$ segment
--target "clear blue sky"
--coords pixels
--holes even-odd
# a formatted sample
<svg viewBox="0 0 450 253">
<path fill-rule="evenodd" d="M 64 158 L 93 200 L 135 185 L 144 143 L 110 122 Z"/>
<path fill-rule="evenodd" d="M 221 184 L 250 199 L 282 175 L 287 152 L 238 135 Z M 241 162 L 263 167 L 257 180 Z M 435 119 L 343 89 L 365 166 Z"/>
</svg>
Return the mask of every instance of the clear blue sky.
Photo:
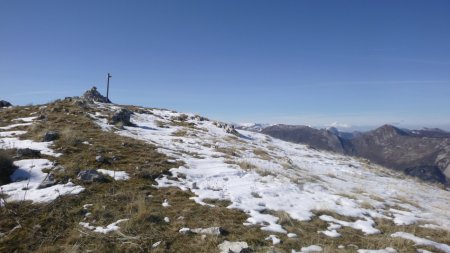
<svg viewBox="0 0 450 253">
<path fill-rule="evenodd" d="M 150 1 L 38 1 L 2 0 L 0 4 L 0 99 L 6 99 L 15 104 L 44 103 L 61 97 L 78 95 L 95 84 L 104 92 L 106 72 L 111 72 L 111 98 L 116 103 L 168 108 L 181 111 L 194 112 L 224 121 L 304 124 L 323 126 L 335 122 L 357 126 L 376 126 L 385 123 L 394 123 L 400 126 L 435 126 L 450 129 L 450 0 L 401 1 L 394 0 L 384 1 L 366 0 L 344 1 L 200 1 L 172 0 Z"/>
</svg>

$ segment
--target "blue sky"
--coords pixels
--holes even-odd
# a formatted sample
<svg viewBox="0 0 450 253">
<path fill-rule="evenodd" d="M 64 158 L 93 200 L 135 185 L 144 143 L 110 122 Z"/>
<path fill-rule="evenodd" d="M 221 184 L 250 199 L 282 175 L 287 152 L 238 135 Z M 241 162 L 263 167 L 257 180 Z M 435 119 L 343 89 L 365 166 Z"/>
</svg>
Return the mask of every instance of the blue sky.
<svg viewBox="0 0 450 253">
<path fill-rule="evenodd" d="M 173 1 L 169 0 L 153 1 L 36 1 L 6 0 L 0 2 L 0 99 L 6 99 L 15 104 L 44 103 L 61 97 L 78 95 L 95 84 L 104 92 L 106 72 L 111 72 L 111 99 L 116 103 L 168 108 L 183 111 L 194 112 L 224 121 L 302 124 L 325 126 L 334 123 L 340 126 L 372 127 L 387 123 L 408 127 L 441 127 L 450 130 L 450 1 L 443 0 L 421 1 L 370 1 L 366 0 L 344 1 Z"/>
</svg>

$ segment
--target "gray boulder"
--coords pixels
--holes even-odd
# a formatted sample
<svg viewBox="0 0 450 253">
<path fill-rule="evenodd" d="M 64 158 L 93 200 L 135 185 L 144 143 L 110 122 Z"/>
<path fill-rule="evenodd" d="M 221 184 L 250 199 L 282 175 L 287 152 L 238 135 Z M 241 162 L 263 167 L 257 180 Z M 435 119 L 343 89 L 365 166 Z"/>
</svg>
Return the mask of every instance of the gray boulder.
<svg viewBox="0 0 450 253">
<path fill-rule="evenodd" d="M 53 141 L 59 138 L 59 133 L 56 131 L 49 131 L 47 132 L 46 132 L 43 138 L 43 141 L 46 142 Z"/>
<path fill-rule="evenodd" d="M 56 181 L 53 175 L 54 174 L 50 174 L 39 184 L 38 189 L 46 188 L 52 186 L 56 184 Z"/>
<path fill-rule="evenodd" d="M 107 182 L 108 180 L 104 175 L 98 172 L 94 169 L 90 169 L 88 170 L 84 170 L 80 171 L 77 177 L 77 179 L 78 179 L 85 182 Z"/>
<path fill-rule="evenodd" d="M 233 242 L 227 241 L 225 240 L 224 242 L 218 245 L 220 252 L 221 253 L 243 253 L 250 252 L 250 250 L 247 243 L 245 242 Z"/>
<path fill-rule="evenodd" d="M 0 108 L 5 107 L 9 107 L 13 105 L 7 101 L 3 100 L 0 100 Z"/>
<path fill-rule="evenodd" d="M 82 97 L 83 97 L 83 99 L 89 102 L 96 102 L 107 103 L 111 103 L 111 101 L 109 99 L 102 95 L 98 91 L 96 87 L 94 86 L 89 90 L 84 93 Z"/>
<path fill-rule="evenodd" d="M 133 113 L 130 110 L 126 109 L 121 109 L 121 110 L 115 113 L 111 118 L 109 122 L 111 124 L 121 124 L 124 126 L 134 126 L 134 125 L 130 120 Z"/>
</svg>

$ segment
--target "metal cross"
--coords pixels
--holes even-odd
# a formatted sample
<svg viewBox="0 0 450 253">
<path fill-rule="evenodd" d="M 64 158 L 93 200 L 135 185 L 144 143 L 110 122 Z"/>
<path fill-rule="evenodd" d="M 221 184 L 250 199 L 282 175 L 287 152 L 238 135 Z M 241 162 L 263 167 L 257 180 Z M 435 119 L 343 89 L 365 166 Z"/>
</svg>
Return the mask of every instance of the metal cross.
<svg viewBox="0 0 450 253">
<path fill-rule="evenodd" d="M 111 77 L 112 77 L 110 73 L 108 73 L 107 78 L 107 98 L 109 101 L 109 82 Z"/>
</svg>

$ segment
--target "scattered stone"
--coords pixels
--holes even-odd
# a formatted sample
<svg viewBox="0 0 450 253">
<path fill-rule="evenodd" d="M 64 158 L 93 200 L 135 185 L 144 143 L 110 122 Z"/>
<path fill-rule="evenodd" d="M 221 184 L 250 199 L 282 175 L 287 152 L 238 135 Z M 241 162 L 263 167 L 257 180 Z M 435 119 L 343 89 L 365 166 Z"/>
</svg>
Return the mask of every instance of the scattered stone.
<svg viewBox="0 0 450 253">
<path fill-rule="evenodd" d="M 4 100 L 0 100 L 0 108 L 7 107 L 9 107 L 13 105 L 9 102 Z"/>
<path fill-rule="evenodd" d="M 227 241 L 225 240 L 224 242 L 218 245 L 220 252 L 221 253 L 244 253 L 249 252 L 249 248 L 247 243 L 245 242 L 233 242 Z"/>
<path fill-rule="evenodd" d="M 225 231 L 223 228 L 219 227 L 211 227 L 207 228 L 200 228 L 192 229 L 191 231 L 194 233 L 200 234 L 217 235 L 222 235 L 226 232 Z"/>
<path fill-rule="evenodd" d="M 46 142 L 53 141 L 59 138 L 59 133 L 56 131 L 49 131 L 47 132 L 46 132 L 43 138 L 43 141 Z"/>
<path fill-rule="evenodd" d="M 153 244 L 152 243 L 152 248 L 154 248 L 158 247 L 161 243 L 163 241 L 159 241 L 157 242 Z"/>
<path fill-rule="evenodd" d="M 121 109 L 121 110 L 115 113 L 111 118 L 109 122 L 109 123 L 114 125 L 119 124 L 120 124 L 123 126 L 134 126 L 134 125 L 130 120 L 132 114 L 134 113 L 127 109 Z"/>
<path fill-rule="evenodd" d="M 48 120 L 48 119 L 47 115 L 43 114 L 39 114 L 41 115 L 37 116 L 36 120 L 40 120 L 44 121 Z"/>
<path fill-rule="evenodd" d="M 170 207 L 170 205 L 167 199 L 166 198 L 162 204 L 163 207 Z"/>
<path fill-rule="evenodd" d="M 108 163 L 108 161 L 104 156 L 100 155 L 99 155 L 95 157 L 96 161 L 96 162 L 101 163 Z"/>
<path fill-rule="evenodd" d="M 64 172 L 65 170 L 65 168 L 63 166 L 59 165 L 58 165 L 52 169 L 54 170 L 52 171 L 59 172 Z"/>
<path fill-rule="evenodd" d="M 48 174 L 48 176 L 41 182 L 37 188 L 39 189 L 46 188 L 52 186 L 56 184 L 56 181 L 53 174 Z"/>
<path fill-rule="evenodd" d="M 181 228 L 179 231 L 179 233 L 184 234 L 191 234 L 192 232 L 190 228 L 188 228 L 184 227 L 186 228 Z"/>
<path fill-rule="evenodd" d="M 36 150 L 28 148 L 24 148 L 22 149 L 18 149 L 16 153 L 16 155 L 20 158 L 24 157 L 24 156 L 32 158 L 40 158 L 41 156 L 41 152 L 38 150 Z"/>
<path fill-rule="evenodd" d="M 108 181 L 106 177 L 102 174 L 98 172 L 94 169 L 89 169 L 91 170 L 84 170 L 80 171 L 77 177 L 77 179 L 78 179 L 85 182 L 106 182 Z"/>
<path fill-rule="evenodd" d="M 83 204 L 83 209 L 86 210 L 92 207 L 94 205 L 92 204 L 85 204 L 84 206 Z"/>
<path fill-rule="evenodd" d="M 107 103 L 111 103 L 111 101 L 107 98 L 100 94 L 95 86 L 89 90 L 84 93 L 83 98 L 85 100 L 92 103 L 93 102 Z"/>
</svg>

